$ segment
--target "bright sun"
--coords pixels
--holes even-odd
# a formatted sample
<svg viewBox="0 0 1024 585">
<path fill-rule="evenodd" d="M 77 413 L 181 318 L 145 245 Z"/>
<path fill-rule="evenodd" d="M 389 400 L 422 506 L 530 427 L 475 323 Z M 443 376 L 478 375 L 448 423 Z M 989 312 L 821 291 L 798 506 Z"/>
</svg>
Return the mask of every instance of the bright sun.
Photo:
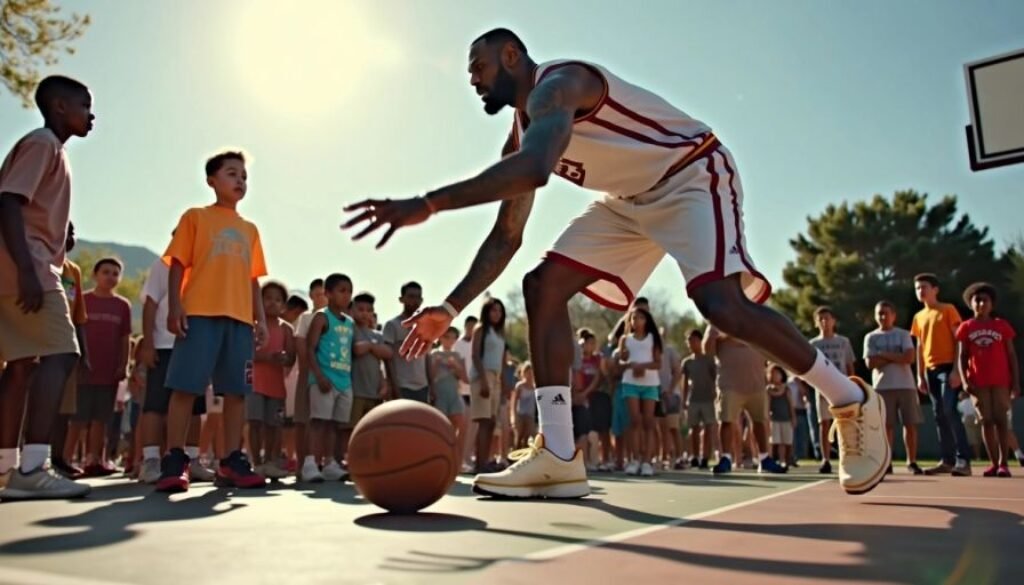
<svg viewBox="0 0 1024 585">
<path fill-rule="evenodd" d="M 323 114 L 349 104 L 359 85 L 374 68 L 391 64 L 397 60 L 398 50 L 395 44 L 369 28 L 367 22 L 354 2 L 319 0 L 297 2 L 261 1 L 246 2 L 238 18 L 231 51 L 235 54 L 234 66 L 250 96 L 274 112 L 309 117 Z"/>
</svg>

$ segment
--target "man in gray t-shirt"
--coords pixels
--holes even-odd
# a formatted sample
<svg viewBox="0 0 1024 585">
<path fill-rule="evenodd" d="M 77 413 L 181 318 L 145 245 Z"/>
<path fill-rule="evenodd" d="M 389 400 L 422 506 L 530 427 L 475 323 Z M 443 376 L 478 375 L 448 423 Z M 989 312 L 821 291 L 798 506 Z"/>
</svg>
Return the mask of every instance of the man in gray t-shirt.
<svg viewBox="0 0 1024 585">
<path fill-rule="evenodd" d="M 916 382 L 911 366 L 916 361 L 915 348 L 910 333 L 906 330 L 895 327 L 896 313 L 894 305 L 887 301 L 880 301 L 875 308 L 875 317 L 879 328 L 867 334 L 864 340 L 864 358 L 872 371 L 872 381 L 886 408 L 886 424 L 889 441 L 892 445 L 897 417 L 902 421 L 904 441 L 907 453 L 907 468 L 916 476 L 924 473 L 916 462 L 918 431 L 917 426 L 923 422 Z"/>
<path fill-rule="evenodd" d="M 429 381 L 426 369 L 426 355 L 410 361 L 399 355 L 399 349 L 410 331 L 401 325 L 403 321 L 413 315 L 422 303 L 422 287 L 413 281 L 402 286 L 400 299 L 404 309 L 402 314 L 387 322 L 384 328 L 383 335 L 384 342 L 392 348 L 393 356 L 388 362 L 388 374 L 392 397 L 416 400 L 425 403 L 429 403 Z"/>
</svg>

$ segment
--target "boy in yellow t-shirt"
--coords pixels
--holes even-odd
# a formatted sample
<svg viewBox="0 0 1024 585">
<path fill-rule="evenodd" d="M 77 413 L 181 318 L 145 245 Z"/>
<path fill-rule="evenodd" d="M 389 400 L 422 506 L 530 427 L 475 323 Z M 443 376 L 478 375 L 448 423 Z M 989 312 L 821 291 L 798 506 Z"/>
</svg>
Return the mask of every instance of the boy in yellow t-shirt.
<svg viewBox="0 0 1024 585">
<path fill-rule="evenodd" d="M 166 386 L 172 390 L 167 417 L 167 453 L 161 461 L 161 476 L 156 485 L 157 491 L 172 492 L 186 491 L 189 486 L 189 458 L 183 449 L 195 400 L 202 400 L 207 386 L 212 381 L 214 392 L 223 396 L 223 410 L 225 443 L 232 451 L 220 462 L 217 472 L 217 485 L 248 488 L 265 486 L 266 478 L 255 473 L 249 460 L 240 450 L 245 411 L 245 396 L 251 392 L 254 352 L 267 340 L 267 329 L 258 278 L 267 274 L 260 238 L 256 226 L 239 215 L 235 209 L 247 192 L 247 177 L 244 154 L 224 151 L 206 162 L 207 182 L 216 194 L 216 203 L 208 207 L 188 209 L 182 216 L 163 259 L 170 266 L 168 328 L 176 337 L 167 372 Z"/>
<path fill-rule="evenodd" d="M 961 385 L 956 369 L 957 357 L 955 334 L 962 319 L 956 308 L 951 304 L 938 301 L 939 283 L 935 274 L 926 273 L 915 276 L 915 291 L 918 299 L 925 305 L 914 317 L 910 334 L 917 339 L 917 361 L 918 392 L 930 394 L 943 459 L 935 466 L 925 470 L 925 475 L 950 474 L 957 476 L 967 476 L 971 474 L 970 462 L 971 452 L 965 428 L 957 409 L 959 389 Z"/>
</svg>

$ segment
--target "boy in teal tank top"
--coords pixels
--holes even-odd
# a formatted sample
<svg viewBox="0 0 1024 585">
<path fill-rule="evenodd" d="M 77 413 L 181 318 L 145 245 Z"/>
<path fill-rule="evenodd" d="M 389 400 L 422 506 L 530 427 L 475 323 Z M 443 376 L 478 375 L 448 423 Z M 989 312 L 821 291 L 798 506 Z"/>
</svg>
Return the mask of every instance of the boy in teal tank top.
<svg viewBox="0 0 1024 585">
<path fill-rule="evenodd" d="M 353 400 L 352 385 L 352 357 L 355 322 L 346 312 L 351 302 L 353 286 L 348 276 L 341 274 L 332 274 L 325 280 L 325 292 L 328 298 L 328 306 L 316 313 L 312 320 L 307 337 L 310 376 L 307 382 L 310 402 L 311 452 L 303 463 L 299 479 L 308 482 L 332 481 L 343 480 L 346 475 L 337 459 L 338 436 L 350 418 Z M 322 462 L 322 472 L 319 467 Z"/>
</svg>

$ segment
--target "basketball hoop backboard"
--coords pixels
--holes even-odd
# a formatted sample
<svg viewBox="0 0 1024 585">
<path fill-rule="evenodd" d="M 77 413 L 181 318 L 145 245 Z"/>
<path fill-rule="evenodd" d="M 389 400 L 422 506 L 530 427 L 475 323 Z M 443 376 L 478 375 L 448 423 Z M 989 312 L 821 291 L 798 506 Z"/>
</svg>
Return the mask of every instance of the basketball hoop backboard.
<svg viewBox="0 0 1024 585">
<path fill-rule="evenodd" d="M 973 172 L 1024 162 L 1024 49 L 969 63 L 964 66 L 971 122 L 966 128 L 970 165 Z"/>
</svg>

